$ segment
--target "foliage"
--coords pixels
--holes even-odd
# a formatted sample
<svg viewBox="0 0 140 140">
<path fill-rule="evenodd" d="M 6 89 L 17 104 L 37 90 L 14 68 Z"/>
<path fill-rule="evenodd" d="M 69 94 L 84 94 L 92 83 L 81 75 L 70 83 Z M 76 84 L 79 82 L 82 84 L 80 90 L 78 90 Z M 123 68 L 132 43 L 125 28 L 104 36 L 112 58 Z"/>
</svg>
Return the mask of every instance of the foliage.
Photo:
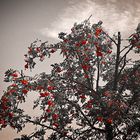
<svg viewBox="0 0 140 140">
<path fill-rule="evenodd" d="M 134 60 L 129 58 L 128 55 L 132 51 L 134 55 L 138 55 L 140 51 L 140 32 L 133 33 L 127 40 L 129 45 L 125 46 L 120 45 L 122 41 L 120 31 L 116 37 L 110 37 L 104 30 L 102 26 L 102 22 L 100 21 L 96 24 L 91 25 L 88 19 L 79 24 L 75 23 L 71 30 L 71 34 L 64 33 L 62 32 L 58 34 L 61 41 L 55 44 L 48 44 L 48 42 L 41 42 L 39 39 L 33 42 L 28 49 L 28 53 L 25 56 L 25 69 L 32 69 L 35 67 L 37 58 L 42 62 L 46 57 L 50 58 L 52 54 L 59 50 L 61 55 L 63 55 L 64 60 L 60 63 L 51 64 L 52 68 L 51 73 L 47 74 L 43 72 L 34 76 L 34 77 L 24 75 L 22 71 L 21 72 L 11 69 L 5 72 L 5 82 L 10 82 L 11 84 L 4 93 L 0 102 L 0 129 L 4 128 L 8 125 L 20 132 L 24 128 L 26 123 L 31 123 L 40 127 L 29 136 L 24 136 L 20 139 L 32 139 L 34 138 L 43 140 L 46 133 L 49 129 L 53 131 L 47 140 L 84 140 L 86 139 L 91 140 L 95 139 L 120 140 L 136 140 L 140 132 L 140 66 L 140 60 Z M 32 91 L 36 91 L 38 94 L 38 99 L 34 101 L 33 109 L 38 107 L 42 111 L 41 115 L 34 118 L 29 115 L 24 113 L 24 110 L 20 108 L 19 104 L 26 102 L 27 94 Z"/>
</svg>

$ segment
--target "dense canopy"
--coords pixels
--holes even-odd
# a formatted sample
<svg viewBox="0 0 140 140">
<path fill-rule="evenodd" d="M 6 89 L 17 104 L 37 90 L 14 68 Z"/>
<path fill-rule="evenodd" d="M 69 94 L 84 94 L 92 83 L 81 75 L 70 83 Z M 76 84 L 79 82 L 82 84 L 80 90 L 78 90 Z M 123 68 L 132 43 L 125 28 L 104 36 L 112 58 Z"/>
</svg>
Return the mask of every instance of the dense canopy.
<svg viewBox="0 0 140 140">
<path fill-rule="evenodd" d="M 58 36 L 61 40 L 61 41 L 55 44 L 48 44 L 48 41 L 42 43 L 41 40 L 37 40 L 32 43 L 28 49 L 28 53 L 25 56 L 25 69 L 33 69 L 36 64 L 36 59 L 43 61 L 46 57 L 51 58 L 51 55 L 57 51 L 64 57 L 61 63 L 52 64 L 52 69 L 50 73 L 43 72 L 32 77 L 24 75 L 23 71 L 21 71 L 10 69 L 5 72 L 5 77 L 4 81 L 12 83 L 7 88 L 0 101 L 0 125 L 1 129 L 9 125 L 18 131 L 22 131 L 26 123 L 36 124 L 37 128 L 30 136 L 22 136 L 22 139 L 31 139 L 35 138 L 41 140 L 45 139 L 48 130 L 53 130 L 51 135 L 48 136 L 48 140 L 94 140 L 92 139 L 99 140 L 103 139 L 110 140 L 132 140 L 138 138 L 140 131 L 140 60 L 131 58 L 128 56 L 130 52 L 139 57 L 140 47 L 140 32 L 136 32 L 128 37 L 126 46 L 122 45 L 123 40 L 120 32 L 112 37 L 106 32 L 102 26 L 102 21 L 100 21 L 96 24 L 91 24 L 88 19 L 79 24 L 75 23 L 69 34 L 61 32 Z M 33 117 L 28 114 L 25 114 L 23 109 L 20 108 L 20 104 L 27 101 L 26 100 L 30 91 L 33 95 L 32 91 L 38 92 L 38 97 L 33 104 L 33 109 L 38 108 L 42 111 L 42 115 Z"/>
</svg>

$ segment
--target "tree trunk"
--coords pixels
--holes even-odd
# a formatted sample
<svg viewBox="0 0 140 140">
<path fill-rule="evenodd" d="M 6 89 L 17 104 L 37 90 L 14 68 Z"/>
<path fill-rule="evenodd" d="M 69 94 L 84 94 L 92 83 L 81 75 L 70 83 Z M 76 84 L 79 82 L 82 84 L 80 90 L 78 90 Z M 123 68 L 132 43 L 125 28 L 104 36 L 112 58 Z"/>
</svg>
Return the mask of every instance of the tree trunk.
<svg viewBox="0 0 140 140">
<path fill-rule="evenodd" d="M 113 90 L 116 91 L 117 91 L 117 89 L 118 81 L 117 83 L 118 79 L 117 80 L 118 76 L 119 64 L 120 54 L 121 40 L 121 35 L 119 31 L 118 34 L 118 39 L 117 48 L 116 61 L 115 68 L 114 79 L 114 83 Z"/>
<path fill-rule="evenodd" d="M 106 134 L 106 140 L 113 140 L 113 130 L 112 125 L 109 124 L 105 124 Z"/>
</svg>

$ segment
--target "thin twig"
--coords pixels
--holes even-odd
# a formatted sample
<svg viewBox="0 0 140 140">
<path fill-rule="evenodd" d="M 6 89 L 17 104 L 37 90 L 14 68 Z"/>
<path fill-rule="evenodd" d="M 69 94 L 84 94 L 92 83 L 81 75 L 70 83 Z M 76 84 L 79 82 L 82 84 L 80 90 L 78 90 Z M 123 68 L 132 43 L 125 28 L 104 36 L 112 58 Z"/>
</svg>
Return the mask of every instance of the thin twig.
<svg viewBox="0 0 140 140">
<path fill-rule="evenodd" d="M 124 56 L 125 58 L 127 54 L 132 50 L 134 46 L 132 45 L 130 48 L 123 56 L 119 61 L 119 63 L 123 60 Z"/>
<path fill-rule="evenodd" d="M 100 72 L 100 66 L 99 57 L 97 55 L 97 75 L 96 88 L 96 92 L 98 93 L 99 84 Z"/>
<path fill-rule="evenodd" d="M 126 65 L 126 57 L 124 57 L 124 63 L 120 71 L 119 72 L 117 77 L 119 78 L 120 75 L 122 71 Z"/>
<path fill-rule="evenodd" d="M 104 34 L 108 37 L 109 37 L 109 39 L 113 42 L 115 42 L 113 43 L 117 46 L 118 45 L 115 40 L 108 35 L 108 34 L 103 31 Z"/>
<path fill-rule="evenodd" d="M 121 53 L 130 46 L 132 45 L 127 45 L 129 46 L 125 46 L 120 52 Z"/>
</svg>

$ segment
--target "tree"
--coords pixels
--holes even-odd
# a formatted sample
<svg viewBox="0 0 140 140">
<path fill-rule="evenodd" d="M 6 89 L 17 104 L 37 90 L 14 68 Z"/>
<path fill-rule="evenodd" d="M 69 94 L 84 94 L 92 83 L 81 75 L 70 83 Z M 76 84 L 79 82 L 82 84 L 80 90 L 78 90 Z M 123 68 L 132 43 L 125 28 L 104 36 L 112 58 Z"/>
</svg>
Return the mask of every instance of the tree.
<svg viewBox="0 0 140 140">
<path fill-rule="evenodd" d="M 41 42 L 39 39 L 33 42 L 28 49 L 28 53 L 25 56 L 25 69 L 33 69 L 36 64 L 35 61 L 37 57 L 42 62 L 46 56 L 49 57 L 58 50 L 64 59 L 61 63 L 56 63 L 51 65 L 52 67 L 51 73 L 47 74 L 43 72 L 32 77 L 24 75 L 23 71 L 20 72 L 16 70 L 10 69 L 5 72 L 5 82 L 11 82 L 11 84 L 4 93 L 0 102 L 0 125 L 1 129 L 9 125 L 18 131 L 22 131 L 26 123 L 31 123 L 40 127 L 29 136 L 26 135 L 22 136 L 21 140 L 37 138 L 38 139 L 43 140 L 48 129 L 53 130 L 51 135 L 49 136 L 48 140 L 99 140 L 103 139 L 110 140 L 136 140 L 140 133 L 140 60 L 135 60 L 130 58 L 129 53 L 133 51 L 133 55 L 139 55 L 140 49 L 140 33 L 136 32 L 126 39 L 128 45 L 124 46 L 120 43 L 125 39 L 121 39 L 121 33 L 119 32 L 111 38 L 104 30 L 102 26 L 102 21 L 100 21 L 96 24 L 91 25 L 88 19 L 79 24 L 75 23 L 71 30 L 71 34 L 64 33 L 62 32 L 58 34 L 61 41 L 55 44 L 48 44 L 48 42 Z M 22 103 L 26 102 L 27 94 L 32 91 L 38 92 L 38 98 L 34 102 L 33 109 L 39 107 L 42 112 L 40 116 L 33 119 L 29 114 L 25 114 L 23 109 L 18 106 Z"/>
</svg>

